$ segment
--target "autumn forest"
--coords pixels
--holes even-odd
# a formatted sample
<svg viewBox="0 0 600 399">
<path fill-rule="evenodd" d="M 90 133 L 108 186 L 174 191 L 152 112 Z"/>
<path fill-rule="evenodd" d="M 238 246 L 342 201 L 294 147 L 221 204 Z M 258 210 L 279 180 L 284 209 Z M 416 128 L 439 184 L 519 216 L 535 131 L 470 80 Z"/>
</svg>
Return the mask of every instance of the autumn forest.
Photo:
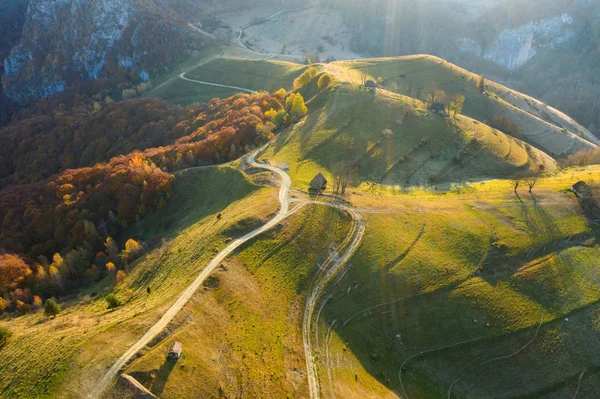
<svg viewBox="0 0 600 399">
<path fill-rule="evenodd" d="M 116 241 L 120 232 L 144 216 L 163 208 L 173 196 L 174 172 L 185 168 L 223 163 L 233 160 L 268 141 L 282 126 L 291 124 L 306 112 L 302 95 L 288 94 L 282 89 L 275 93 L 240 94 L 226 99 L 214 99 L 207 104 L 182 107 L 157 99 L 137 99 L 115 102 L 108 97 L 103 101 L 93 101 L 75 94 L 58 94 L 20 112 L 10 125 L 0 129 L 4 144 L 0 149 L 0 296 L 0 311 L 25 312 L 39 307 L 51 297 L 59 297 L 78 287 L 109 277 L 117 282 L 125 276 L 125 266 L 145 251 L 146 245 L 130 239 L 120 243 Z"/>
</svg>

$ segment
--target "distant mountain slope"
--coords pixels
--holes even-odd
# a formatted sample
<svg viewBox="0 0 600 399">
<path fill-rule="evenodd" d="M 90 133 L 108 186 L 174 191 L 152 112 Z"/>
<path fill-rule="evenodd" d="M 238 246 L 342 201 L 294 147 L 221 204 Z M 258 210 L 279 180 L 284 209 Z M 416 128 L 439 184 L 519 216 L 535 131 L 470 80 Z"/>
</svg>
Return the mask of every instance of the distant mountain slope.
<svg viewBox="0 0 600 399">
<path fill-rule="evenodd" d="M 89 80 L 105 80 L 107 85 L 114 86 L 126 82 L 147 80 L 150 74 L 157 72 L 160 68 L 185 58 L 189 52 L 202 46 L 207 38 L 188 26 L 187 17 L 194 14 L 193 2 L 174 0 L 167 1 L 137 0 L 51 1 L 47 0 L 32 0 L 29 4 L 20 44 L 12 49 L 9 57 L 5 59 L 3 85 L 8 98 L 19 103 L 26 103 L 81 84 Z"/>
<path fill-rule="evenodd" d="M 381 0 L 348 2 L 343 0 L 332 0 L 331 4 L 345 13 L 347 22 L 354 32 L 353 49 L 374 56 L 391 56 L 427 53 L 442 57 L 478 73 L 484 73 L 566 112 L 584 125 L 596 135 L 600 137 L 600 104 L 599 100 L 600 85 L 597 81 L 600 49 L 600 2 L 593 0 L 506 0 L 502 1 L 448 0 L 401 0 L 390 2 Z"/>
<path fill-rule="evenodd" d="M 9 56 L 11 50 L 20 40 L 22 30 L 25 18 L 28 0 L 5 0 L 0 3 L 0 78 L 4 73 L 4 59 Z M 4 94 L 2 86 L 0 84 L 0 125 L 8 121 L 14 106 Z"/>
<path fill-rule="evenodd" d="M 587 130 L 567 116 L 551 108 L 532 98 L 490 81 L 486 81 L 486 93 L 482 94 L 477 85 L 478 76 L 457 66 L 431 56 L 419 55 L 417 56 L 401 57 L 333 63 L 327 67 L 334 73 L 338 73 L 356 83 L 360 82 L 361 74 L 365 73 L 374 78 L 381 78 L 383 87 L 402 94 L 423 99 L 432 91 L 443 90 L 449 93 L 459 93 L 466 97 L 464 114 L 487 124 L 495 116 L 507 117 L 519 126 L 523 140 L 539 148 L 555 157 L 576 152 L 583 149 L 593 149 L 600 141 Z"/>
</svg>

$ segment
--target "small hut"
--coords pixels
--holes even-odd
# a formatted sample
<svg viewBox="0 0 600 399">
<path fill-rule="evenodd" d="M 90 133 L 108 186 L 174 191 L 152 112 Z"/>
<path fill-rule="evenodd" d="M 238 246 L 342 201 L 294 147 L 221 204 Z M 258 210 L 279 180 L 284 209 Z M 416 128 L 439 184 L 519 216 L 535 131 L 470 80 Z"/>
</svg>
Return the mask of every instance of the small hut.
<svg viewBox="0 0 600 399">
<path fill-rule="evenodd" d="M 374 93 L 376 92 L 377 86 L 374 80 L 367 80 L 364 85 L 366 90 L 371 92 Z"/>
<path fill-rule="evenodd" d="M 313 179 L 310 184 L 310 188 L 309 186 L 310 191 L 315 192 L 322 192 L 326 190 L 327 186 L 327 181 L 323 175 L 323 174 L 319 172 Z"/>
<path fill-rule="evenodd" d="M 578 182 L 572 186 L 572 190 L 576 195 L 577 197 L 584 198 L 589 198 L 593 196 L 593 192 L 591 188 L 588 184 L 583 181 Z"/>
<path fill-rule="evenodd" d="M 181 357 L 182 349 L 182 343 L 177 341 L 173 342 L 169 348 L 168 357 L 170 359 L 178 359 Z"/>
<path fill-rule="evenodd" d="M 444 103 L 442 102 L 434 102 L 429 106 L 429 110 L 433 113 L 434 113 L 446 116 L 446 108 Z"/>
</svg>

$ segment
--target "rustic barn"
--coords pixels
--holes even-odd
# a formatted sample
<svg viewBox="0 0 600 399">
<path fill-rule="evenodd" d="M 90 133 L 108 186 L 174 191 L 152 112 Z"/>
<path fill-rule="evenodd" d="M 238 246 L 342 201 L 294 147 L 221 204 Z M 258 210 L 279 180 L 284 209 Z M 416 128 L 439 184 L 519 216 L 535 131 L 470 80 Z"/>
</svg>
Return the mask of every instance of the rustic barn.
<svg viewBox="0 0 600 399">
<path fill-rule="evenodd" d="M 446 108 L 444 103 L 440 102 L 434 102 L 429 106 L 429 110 L 433 113 L 436 113 L 442 115 L 446 115 Z"/>
<path fill-rule="evenodd" d="M 313 179 L 310 184 L 310 191 L 317 192 L 322 192 L 326 190 L 327 186 L 327 181 L 323 175 L 323 174 L 319 172 Z"/>
<path fill-rule="evenodd" d="M 591 188 L 588 184 L 583 181 L 579 181 L 572 186 L 572 191 L 579 197 L 592 197 L 593 193 Z"/>
<path fill-rule="evenodd" d="M 365 82 L 365 86 L 366 90 L 370 91 L 374 94 L 377 88 L 377 87 L 376 83 L 372 80 L 368 80 Z"/>
<path fill-rule="evenodd" d="M 169 348 L 168 357 L 172 359 L 178 359 L 181 357 L 182 349 L 182 343 L 175 341 L 177 342 L 173 342 Z"/>
</svg>

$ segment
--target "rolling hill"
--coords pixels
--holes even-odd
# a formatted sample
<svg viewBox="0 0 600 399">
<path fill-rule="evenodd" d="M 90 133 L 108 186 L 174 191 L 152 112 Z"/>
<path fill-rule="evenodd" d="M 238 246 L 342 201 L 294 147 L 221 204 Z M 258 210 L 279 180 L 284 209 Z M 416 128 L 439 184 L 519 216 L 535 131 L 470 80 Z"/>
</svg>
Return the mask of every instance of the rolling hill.
<svg viewBox="0 0 600 399">
<path fill-rule="evenodd" d="M 458 116 L 456 120 L 448 120 L 428 112 L 427 105 L 419 100 L 381 90 L 374 96 L 369 93 L 357 91 L 356 85 L 340 83 L 316 95 L 308 104 L 311 111 L 307 119 L 292 130 L 278 137 L 267 156 L 278 162 L 284 162 L 290 165 L 290 174 L 300 186 L 305 186 L 319 170 L 323 170 L 329 178 L 340 164 L 355 164 L 358 168 L 358 179 L 391 185 L 411 186 L 434 185 L 439 183 L 462 182 L 474 179 L 506 176 L 532 173 L 543 164 L 548 171 L 556 171 L 555 161 L 545 153 L 514 138 L 467 117 Z"/>
<path fill-rule="evenodd" d="M 360 82 L 361 74 L 365 73 L 369 76 L 382 79 L 384 88 L 409 96 L 424 99 L 430 90 L 443 90 L 449 93 L 458 93 L 465 96 L 464 114 L 482 122 L 490 121 L 494 116 L 504 116 L 518 125 L 524 140 L 554 156 L 568 154 L 600 144 L 599 140 L 586 129 L 567 116 L 528 96 L 488 80 L 485 86 L 485 93 L 481 93 L 477 86 L 478 76 L 439 58 L 425 55 L 413 56 L 331 63 L 327 67 L 331 72 L 355 83 Z"/>
<path fill-rule="evenodd" d="M 288 217 L 267 232 L 244 243 L 214 270 L 170 324 L 119 371 L 128 373 L 161 398 L 208 397 L 287 398 L 468 398 L 525 397 L 529 398 L 592 397 L 600 386 L 600 366 L 595 355 L 600 346 L 600 281 L 597 274 L 600 234 L 594 218 L 568 189 L 579 180 L 587 180 L 595 190 L 600 174 L 599 166 L 560 170 L 556 157 L 597 146 L 575 122 L 527 97 L 489 81 L 483 94 L 477 87 L 476 76 L 433 57 L 420 56 L 317 64 L 317 76 L 301 87 L 294 82 L 308 67 L 276 61 L 233 58 L 212 60 L 185 73 L 186 78 L 256 90 L 283 87 L 304 97 L 309 113 L 288 126 L 282 122 L 275 138 L 257 158 L 287 170 L 292 182 Z M 171 200 L 161 210 L 137 219 L 121 230 L 121 241 L 131 238 L 148 244 L 149 252 L 125 267 L 127 274 L 120 282 L 111 277 L 58 299 L 65 311 L 51 319 L 40 312 L 0 316 L 0 324 L 15 334 L 1 350 L 0 376 L 0 396 L 77 398 L 93 390 L 108 368 L 164 315 L 197 276 L 224 248 L 265 223 L 277 211 L 276 176 L 243 159 L 223 165 L 199 166 L 175 172 Z M 346 198 L 305 194 L 309 182 L 319 170 L 332 182 L 335 175 L 350 166 L 354 173 Z M 431 88 L 466 96 L 463 114 L 447 118 L 431 113 L 424 99 Z M 205 107 L 208 113 L 220 102 L 231 106 L 220 113 L 224 124 L 239 104 L 253 104 L 243 114 L 262 113 L 278 101 L 261 93 L 214 101 Z M 496 116 L 504 116 L 519 125 L 520 138 L 499 131 L 486 123 Z M 183 357 L 175 363 L 164 359 L 172 341 L 183 342 Z M 358 89 L 364 72 L 381 83 L 375 94 Z M 514 178 L 537 176 L 530 193 L 524 185 L 514 191 Z M 181 79 L 167 79 L 159 91 L 171 96 Z M 105 296 L 113 292 L 124 304 L 108 310 Z M 318 80 L 327 73 L 333 77 L 329 85 L 319 87 Z M 116 385 L 106 397 L 120 397 L 123 388 Z M 308 299 L 315 299 L 314 313 L 308 313 Z M 205 138 L 206 132 L 199 130 L 191 138 Z M 221 123 L 201 117 L 212 128 Z M 311 365 L 316 368 L 316 382 L 311 379 Z"/>
</svg>

